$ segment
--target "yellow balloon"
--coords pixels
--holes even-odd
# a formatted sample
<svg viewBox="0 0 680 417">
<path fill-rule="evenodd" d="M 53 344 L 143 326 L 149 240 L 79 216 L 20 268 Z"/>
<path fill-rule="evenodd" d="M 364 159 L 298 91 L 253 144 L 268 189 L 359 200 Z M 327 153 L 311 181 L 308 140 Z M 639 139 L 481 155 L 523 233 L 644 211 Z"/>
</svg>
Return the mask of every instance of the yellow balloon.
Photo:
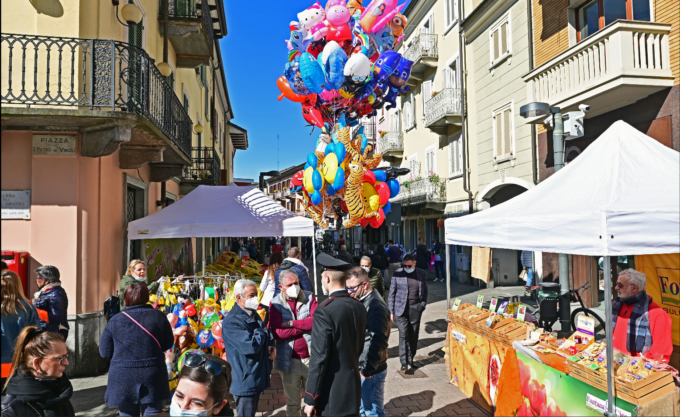
<svg viewBox="0 0 680 417">
<path fill-rule="evenodd" d="M 379 208 L 380 197 L 373 186 L 369 183 L 366 182 L 362 183 L 363 196 L 366 203 L 367 212 L 373 212 L 378 210 Z"/>
<path fill-rule="evenodd" d="M 309 194 L 313 193 L 314 189 L 312 182 L 312 175 L 314 171 L 313 167 L 309 167 L 304 171 L 303 180 L 303 185 L 305 189 L 306 189 Z"/>
<path fill-rule="evenodd" d="M 325 158 L 322 165 L 321 170 L 322 175 L 326 182 L 333 183 L 335 179 L 336 174 L 338 167 L 338 161 L 336 153 L 329 153 Z"/>
<path fill-rule="evenodd" d="M 372 95 L 371 95 L 367 97 L 367 101 L 371 104 L 373 104 L 375 100 L 375 97 Z"/>
</svg>

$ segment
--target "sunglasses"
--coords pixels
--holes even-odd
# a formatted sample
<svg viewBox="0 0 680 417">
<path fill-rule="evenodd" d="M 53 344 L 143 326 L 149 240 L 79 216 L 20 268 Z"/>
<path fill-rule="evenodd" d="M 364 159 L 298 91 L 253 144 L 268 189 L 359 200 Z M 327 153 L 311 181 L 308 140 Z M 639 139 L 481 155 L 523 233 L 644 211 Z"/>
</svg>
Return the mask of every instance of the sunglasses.
<svg viewBox="0 0 680 417">
<path fill-rule="evenodd" d="M 209 374 L 216 376 L 221 374 L 225 369 L 224 365 L 220 362 L 211 359 L 207 359 L 205 356 L 197 354 L 191 354 L 187 356 L 184 365 L 192 368 L 197 368 L 202 366 Z"/>
</svg>

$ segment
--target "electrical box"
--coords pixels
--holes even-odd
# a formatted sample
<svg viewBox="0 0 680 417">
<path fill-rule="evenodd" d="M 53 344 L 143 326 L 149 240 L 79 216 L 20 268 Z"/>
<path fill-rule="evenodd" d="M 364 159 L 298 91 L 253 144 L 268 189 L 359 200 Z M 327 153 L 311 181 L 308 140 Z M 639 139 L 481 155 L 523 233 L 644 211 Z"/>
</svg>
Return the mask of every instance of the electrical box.
<svg viewBox="0 0 680 417">
<path fill-rule="evenodd" d="M 564 139 L 567 140 L 579 138 L 584 135 L 584 113 L 580 111 L 573 112 L 568 112 L 563 119 L 564 135 Z"/>
<path fill-rule="evenodd" d="M 21 280 L 24 294 L 27 298 L 32 298 L 28 293 L 28 278 L 29 280 L 28 269 L 29 253 L 27 252 L 4 250 L 2 252 L 2 260 L 8 265 L 8 269 L 18 274 Z"/>
</svg>

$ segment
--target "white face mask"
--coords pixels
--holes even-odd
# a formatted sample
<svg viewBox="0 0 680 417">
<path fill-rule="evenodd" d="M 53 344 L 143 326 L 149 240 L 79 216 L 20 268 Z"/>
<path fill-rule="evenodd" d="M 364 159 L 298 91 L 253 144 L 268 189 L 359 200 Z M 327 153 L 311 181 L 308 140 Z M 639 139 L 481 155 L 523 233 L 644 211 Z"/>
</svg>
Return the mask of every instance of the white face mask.
<svg viewBox="0 0 680 417">
<path fill-rule="evenodd" d="M 144 278 L 134 277 L 133 278 L 137 281 L 144 281 Z"/>
<path fill-rule="evenodd" d="M 298 296 L 300 291 L 300 287 L 297 285 L 292 285 L 286 290 L 286 294 L 289 298 L 296 299 Z"/>
<path fill-rule="evenodd" d="M 245 300 L 245 308 L 253 311 L 257 310 L 257 308 L 259 304 L 257 296 L 250 298 Z"/>
<path fill-rule="evenodd" d="M 368 266 L 361 266 L 361 268 L 367 272 L 370 272 L 370 267 Z"/>
<path fill-rule="evenodd" d="M 208 411 L 215 407 L 217 404 L 213 405 L 210 409 L 204 410 L 184 410 L 180 408 L 179 404 L 175 401 L 173 396 L 173 398 L 169 411 L 170 416 L 175 417 L 199 417 L 208 416 Z"/>
</svg>

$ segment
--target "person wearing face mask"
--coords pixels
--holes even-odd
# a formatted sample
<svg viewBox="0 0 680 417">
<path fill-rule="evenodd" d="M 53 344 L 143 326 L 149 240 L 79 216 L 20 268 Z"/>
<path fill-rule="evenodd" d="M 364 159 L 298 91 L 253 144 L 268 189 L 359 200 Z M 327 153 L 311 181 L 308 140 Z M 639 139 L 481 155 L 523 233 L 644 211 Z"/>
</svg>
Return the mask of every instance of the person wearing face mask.
<svg viewBox="0 0 680 417">
<path fill-rule="evenodd" d="M 293 270 L 297 275 L 299 279 L 301 288 L 305 291 L 313 292 L 311 281 L 310 281 L 308 268 L 302 263 L 302 253 L 298 247 L 291 247 L 287 253 L 288 257 L 283 260 L 274 275 L 274 289 L 275 287 L 274 297 L 278 296 L 281 290 L 279 278 L 282 272 L 288 270 Z"/>
<path fill-rule="evenodd" d="M 379 269 L 372 266 L 372 262 L 371 258 L 367 256 L 363 256 L 360 261 L 360 268 L 364 270 L 368 275 L 371 287 L 379 293 L 383 299 L 386 297 L 384 282 L 382 273 Z"/>
<path fill-rule="evenodd" d="M 391 314 L 391 320 L 396 321 L 399 331 L 399 353 L 402 371 L 407 371 L 409 365 L 414 369 L 413 359 L 416 353 L 418 341 L 421 316 L 426 307 L 428 294 L 427 277 L 426 271 L 416 267 L 416 258 L 413 254 L 409 254 L 404 257 L 404 267 L 396 270 L 393 275 L 388 298 L 388 304 Z"/>
<path fill-rule="evenodd" d="M 147 271 L 145 262 L 138 259 L 133 259 L 130 263 L 125 274 L 120 283 L 120 294 L 124 294 L 128 286 L 133 282 L 142 282 L 146 283 Z M 147 285 L 150 294 L 156 293 L 159 286 L 159 282 L 154 282 Z M 123 301 L 123 297 L 120 298 L 120 304 L 121 312 L 125 307 Z"/>
<path fill-rule="evenodd" d="M 210 354 L 206 355 L 188 354 L 178 377 L 178 384 L 171 402 L 169 413 L 171 417 L 200 417 L 223 416 L 233 416 L 233 412 L 230 408 L 227 398 L 232 380 L 230 364 L 217 356 Z"/>
<path fill-rule="evenodd" d="M 232 367 L 232 376 L 233 384 L 230 390 L 235 400 L 237 416 L 242 417 L 254 416 L 258 406 L 259 398 L 262 392 L 270 387 L 270 375 L 272 368 L 272 360 L 277 356 L 273 338 L 260 317 L 256 312 L 259 304 L 256 282 L 244 279 L 235 282 L 234 289 L 236 304 L 223 319 L 222 330 L 224 337 L 225 353 Z"/>
<path fill-rule="evenodd" d="M 363 350 L 359 359 L 359 367 L 361 375 L 361 401 L 360 412 L 361 416 L 385 417 L 384 400 L 385 381 L 387 374 L 388 344 L 391 329 L 390 312 L 385 302 L 379 293 L 372 288 L 369 276 L 363 268 L 353 268 L 348 272 L 347 287 L 349 294 L 362 302 L 367 312 L 367 323 Z"/>
<path fill-rule="evenodd" d="M 350 296 L 346 288 L 346 273 L 339 271 L 324 271 L 320 277 L 324 294 L 331 295 L 316 310 L 313 318 L 311 352 L 308 377 L 304 397 L 306 415 L 310 417 L 313 413 L 324 416 L 355 416 L 359 414 L 361 395 L 361 379 L 359 371 L 359 358 L 363 349 L 367 318 L 366 310 L 362 303 Z"/>
<path fill-rule="evenodd" d="M 73 387 L 64 372 L 69 363 L 66 345 L 62 336 L 57 333 L 45 331 L 35 326 L 28 326 L 23 329 L 17 338 L 12 363 L 13 371 L 5 384 L 1 410 L 2 417 L 14 417 L 33 416 L 50 417 L 75 416 L 75 412 L 70 400 L 73 393 Z"/>
<path fill-rule="evenodd" d="M 613 332 L 613 348 L 625 354 L 633 356 L 643 355 L 648 358 L 668 363 L 673 352 L 672 335 L 672 319 L 645 291 L 647 279 L 645 274 L 634 269 L 625 269 L 619 273 L 615 287 L 618 297 L 612 302 Z"/>
<path fill-rule="evenodd" d="M 41 321 L 40 325 L 43 330 L 58 333 L 66 340 L 68 336 L 70 327 L 67 320 L 68 301 L 68 297 L 65 290 L 61 285 L 59 270 L 55 267 L 50 265 L 45 265 L 35 270 L 36 276 L 35 280 L 40 290 L 34 294 L 33 303 L 37 311 Z"/>
<path fill-rule="evenodd" d="M 270 307 L 270 328 L 276 340 L 276 347 L 277 355 L 274 362 L 274 369 L 279 371 L 282 375 L 284 392 L 286 399 L 286 416 L 301 416 L 301 392 L 307 381 L 310 352 L 311 334 L 314 313 L 318 304 L 313 293 L 301 290 L 296 272 L 290 269 L 281 273 L 280 294 L 272 299 Z"/>
</svg>

